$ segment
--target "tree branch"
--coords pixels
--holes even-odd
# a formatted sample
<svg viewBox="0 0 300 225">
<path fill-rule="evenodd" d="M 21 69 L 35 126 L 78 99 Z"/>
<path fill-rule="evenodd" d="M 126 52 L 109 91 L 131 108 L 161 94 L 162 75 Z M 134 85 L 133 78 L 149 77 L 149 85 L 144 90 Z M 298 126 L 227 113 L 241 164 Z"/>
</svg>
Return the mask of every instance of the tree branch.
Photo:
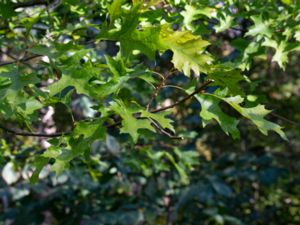
<svg viewBox="0 0 300 225">
<path fill-rule="evenodd" d="M 0 129 L 1 129 L 5 131 L 14 135 L 23 136 L 43 137 L 59 137 L 64 135 L 68 135 L 72 133 L 73 132 L 65 132 L 50 134 L 40 133 L 24 132 L 16 131 L 14 130 L 1 125 L 0 124 Z M 168 109 L 173 108 L 178 105 L 188 100 L 205 89 L 207 86 L 213 82 L 213 80 L 208 80 L 202 85 L 193 92 L 180 100 L 169 106 L 164 107 L 152 110 L 149 111 L 152 113 L 156 113 L 167 110 Z M 105 128 L 111 128 L 117 126 L 121 124 L 121 121 L 118 121 L 113 124 L 105 126 L 107 127 Z M 137 114 L 136 117 L 137 119 L 141 118 L 139 114 Z"/>
<path fill-rule="evenodd" d="M 31 7 L 36 6 L 43 5 L 47 6 L 48 5 L 48 1 L 46 0 L 30 0 L 32 1 L 22 2 L 17 3 L 12 7 L 15 9 L 20 8 Z"/>
<path fill-rule="evenodd" d="M 71 132 L 57 133 L 52 134 L 40 133 L 25 132 L 17 131 L 11 129 L 3 126 L 1 125 L 0 124 L 0 129 L 4 130 L 5 131 L 14 135 L 21 136 L 25 136 L 42 137 L 59 137 L 65 135 L 71 134 Z"/>
<path fill-rule="evenodd" d="M 173 108 L 178 105 L 186 101 L 191 98 L 195 95 L 199 93 L 204 90 L 207 86 L 213 82 L 213 80 L 210 80 L 206 81 L 203 85 L 198 88 L 193 92 L 182 99 L 169 106 L 164 107 L 156 109 L 149 111 L 152 113 L 156 113 L 167 110 L 168 109 Z"/>
<path fill-rule="evenodd" d="M 151 97 L 150 98 L 150 99 L 146 107 L 146 108 L 148 111 L 154 99 L 156 98 L 160 91 L 165 85 L 166 81 L 168 78 L 170 76 L 175 72 L 177 71 L 171 71 L 169 72 L 165 75 L 161 74 L 157 72 L 155 73 L 158 74 L 162 77 L 161 83 L 160 81 L 159 85 L 156 88 Z"/>
<path fill-rule="evenodd" d="M 211 80 L 207 80 L 207 81 L 193 92 L 182 99 L 169 106 L 164 107 L 152 110 L 149 111 L 152 113 L 156 113 L 167 110 L 168 109 L 173 108 L 178 105 L 188 100 L 205 89 L 207 86 L 213 82 L 215 81 Z M 121 124 L 121 121 L 118 121 L 114 123 L 107 126 L 105 127 L 107 128 L 111 128 L 117 126 Z M 136 115 L 137 120 L 139 117 L 140 119 L 140 115 Z"/>
<path fill-rule="evenodd" d="M 22 62 L 26 62 L 28 61 L 42 56 L 40 55 L 32 55 L 34 56 L 30 56 L 19 60 L 10 61 L 8 62 L 4 62 L 0 63 L 0 67 L 3 66 L 9 65 L 12 64 L 19 62 L 24 63 Z"/>
</svg>

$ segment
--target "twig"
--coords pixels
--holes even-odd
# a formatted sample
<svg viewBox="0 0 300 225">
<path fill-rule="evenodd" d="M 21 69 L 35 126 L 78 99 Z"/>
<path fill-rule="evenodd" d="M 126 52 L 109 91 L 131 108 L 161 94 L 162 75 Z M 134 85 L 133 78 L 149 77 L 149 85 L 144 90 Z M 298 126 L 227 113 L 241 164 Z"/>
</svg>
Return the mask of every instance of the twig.
<svg viewBox="0 0 300 225">
<path fill-rule="evenodd" d="M 39 133 L 26 132 L 16 131 L 9 128 L 5 127 L 1 125 L 0 124 L 0 129 L 1 129 L 9 133 L 19 136 L 25 136 L 42 137 L 59 137 L 64 135 L 68 135 L 72 133 L 71 132 L 55 133 L 53 134 Z"/>
<path fill-rule="evenodd" d="M 4 54 L 5 54 L 10 58 L 16 61 L 14 62 L 17 63 L 21 63 L 31 68 L 32 70 L 33 67 L 28 63 L 24 61 L 22 61 L 16 57 L 6 52 L 4 52 L 0 50 L 1 53 Z"/>
<path fill-rule="evenodd" d="M 149 111 L 149 109 L 154 99 L 156 98 L 160 91 L 165 85 L 166 80 L 172 73 L 171 71 L 169 74 L 168 72 L 165 76 L 159 73 L 155 73 L 157 74 L 160 74 L 162 78 L 161 82 L 159 84 L 155 89 L 155 90 L 152 94 L 146 107 L 147 111 Z"/>
<path fill-rule="evenodd" d="M 23 63 L 36 58 L 41 57 L 41 55 L 32 55 L 34 56 L 30 56 L 19 60 L 10 61 L 8 62 L 4 62 L 0 63 L 0 67 L 3 66 L 4 66 L 20 62 Z"/>
<path fill-rule="evenodd" d="M 32 7 L 40 5 L 48 5 L 48 1 L 46 0 L 30 0 L 32 1 L 22 2 L 17 3 L 12 7 L 15 9 L 19 8 Z"/>
<path fill-rule="evenodd" d="M 198 88 L 193 92 L 182 99 L 169 106 L 164 107 L 156 109 L 150 111 L 151 113 L 155 113 L 167 110 L 168 109 L 173 108 L 178 105 L 186 101 L 191 98 L 195 95 L 199 93 L 210 84 L 215 81 L 211 80 L 207 80 L 209 81 L 206 81 L 203 85 Z"/>
<path fill-rule="evenodd" d="M 175 136 L 168 132 L 167 131 L 167 130 L 160 126 L 161 125 L 155 122 L 157 121 L 152 120 L 154 119 L 149 118 L 151 121 L 154 127 L 156 127 L 159 132 L 163 134 L 172 139 L 180 140 L 184 139 L 181 137 Z"/>
<path fill-rule="evenodd" d="M 207 80 L 203 85 L 198 88 L 193 92 L 187 96 L 180 100 L 169 106 L 164 107 L 152 110 L 149 111 L 152 113 L 156 113 L 167 110 L 168 109 L 173 108 L 178 105 L 193 97 L 193 96 L 197 94 L 203 90 L 210 84 L 215 81 L 211 80 Z M 105 127 L 107 128 L 111 128 L 117 126 L 121 124 L 121 121 L 118 121 L 114 123 L 107 126 Z M 139 119 L 140 117 L 140 115 L 136 115 L 136 118 Z"/>
<path fill-rule="evenodd" d="M 271 112 L 270 114 L 278 118 L 291 124 L 295 126 L 300 126 L 300 123 L 298 123 L 282 116 L 277 114 L 278 113 Z"/>
</svg>

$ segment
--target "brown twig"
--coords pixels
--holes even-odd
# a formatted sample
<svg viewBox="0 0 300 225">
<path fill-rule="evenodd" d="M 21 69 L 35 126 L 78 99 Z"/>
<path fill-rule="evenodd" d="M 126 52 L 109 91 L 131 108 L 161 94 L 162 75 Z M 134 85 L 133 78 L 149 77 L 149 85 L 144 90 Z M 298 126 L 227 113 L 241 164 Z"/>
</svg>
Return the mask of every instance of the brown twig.
<svg viewBox="0 0 300 225">
<path fill-rule="evenodd" d="M 154 99 L 156 98 L 160 91 L 165 85 L 165 83 L 168 77 L 174 73 L 174 70 L 172 73 L 172 71 L 168 73 L 165 76 L 161 74 L 162 79 L 161 81 L 155 89 L 155 90 L 151 96 L 148 103 L 146 107 L 147 111 L 148 111 Z"/>
<path fill-rule="evenodd" d="M 71 132 L 57 133 L 52 134 L 40 133 L 26 132 L 16 131 L 9 128 L 5 127 L 1 125 L 0 124 L 0 129 L 4 130 L 5 131 L 14 135 L 20 136 L 24 136 L 41 137 L 59 137 L 64 135 L 68 135 L 72 133 Z"/>
<path fill-rule="evenodd" d="M 34 56 L 30 56 L 19 60 L 10 61 L 8 62 L 4 62 L 0 63 L 0 67 L 3 66 L 4 66 L 20 62 L 23 63 L 36 58 L 41 57 L 41 55 L 32 55 Z"/>
<path fill-rule="evenodd" d="M 168 106 L 156 109 L 149 111 L 152 113 L 156 113 L 167 110 L 168 109 L 173 108 L 178 105 L 186 101 L 191 98 L 195 95 L 199 93 L 204 90 L 207 86 L 213 82 L 213 80 L 207 80 L 206 82 L 190 94 L 178 101 Z"/>
<path fill-rule="evenodd" d="M 152 120 L 154 119 L 148 118 L 151 120 L 152 124 L 158 131 L 159 132 L 164 135 L 172 139 L 178 140 L 182 140 L 184 138 L 177 136 L 175 136 L 167 131 L 167 130 L 160 126 L 161 125 L 155 122 L 157 121 Z"/>
</svg>

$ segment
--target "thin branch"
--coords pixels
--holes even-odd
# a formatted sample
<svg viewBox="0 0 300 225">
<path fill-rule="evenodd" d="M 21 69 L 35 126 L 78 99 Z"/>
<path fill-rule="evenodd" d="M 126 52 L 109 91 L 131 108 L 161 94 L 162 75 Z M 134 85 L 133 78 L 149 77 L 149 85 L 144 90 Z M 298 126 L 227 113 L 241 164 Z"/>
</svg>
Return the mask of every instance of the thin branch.
<svg viewBox="0 0 300 225">
<path fill-rule="evenodd" d="M 16 3 L 13 7 L 14 9 L 21 8 L 31 7 L 43 5 L 47 6 L 48 5 L 48 1 L 46 0 L 30 0 L 32 1 L 22 2 Z"/>
<path fill-rule="evenodd" d="M 20 136 L 24 136 L 43 137 L 59 137 L 64 135 L 68 135 L 72 133 L 73 132 L 66 132 L 50 134 L 41 133 L 23 132 L 14 130 L 1 125 L 0 124 L 0 129 L 1 129 L 9 133 Z M 158 109 L 150 110 L 151 113 L 156 113 L 167 110 L 168 109 L 173 108 L 178 105 L 186 101 L 202 91 L 210 84 L 214 81 L 212 80 L 207 80 L 203 85 L 198 88 L 193 92 L 187 96 L 180 100 L 169 106 L 160 108 Z M 121 121 L 118 121 L 113 124 L 107 125 L 106 128 L 111 128 L 117 126 L 121 124 Z M 167 134 L 168 136 L 172 138 L 176 139 L 179 137 L 175 137 L 169 134 Z M 135 117 L 138 119 L 141 118 L 139 114 L 138 113 Z M 161 131 L 162 132 L 162 129 L 158 129 Z M 164 131 L 163 133 L 166 134 Z"/>
<path fill-rule="evenodd" d="M 6 52 L 4 52 L 0 50 L 0 53 L 5 54 L 10 58 L 14 60 L 15 60 L 15 62 L 21 63 L 31 68 L 32 70 L 33 67 L 28 63 L 24 61 L 22 62 L 21 60 L 16 57 Z"/>
<path fill-rule="evenodd" d="M 148 102 L 146 107 L 147 111 L 149 110 L 150 106 L 155 98 L 156 98 L 162 88 L 164 87 L 166 79 L 167 79 L 168 75 L 164 76 L 163 76 L 161 81 L 157 87 L 155 87 L 155 91 L 152 94 Z"/>
<path fill-rule="evenodd" d="M 149 70 L 150 72 L 157 75 L 163 79 L 164 79 L 164 77 L 161 73 L 151 70 Z"/>
<path fill-rule="evenodd" d="M 157 123 L 152 119 L 150 118 L 151 121 L 154 127 L 157 128 L 158 131 L 163 134 L 172 139 L 181 140 L 184 138 L 177 136 L 175 136 L 173 135 L 168 132 Z"/>
<path fill-rule="evenodd" d="M 203 85 L 198 88 L 193 92 L 182 99 L 169 106 L 164 107 L 156 109 L 149 111 L 152 113 L 156 113 L 167 110 L 168 109 L 173 108 L 178 105 L 186 101 L 191 98 L 195 95 L 199 93 L 204 90 L 207 86 L 213 82 L 214 82 L 213 80 L 209 80 L 207 81 L 203 84 Z"/>
<path fill-rule="evenodd" d="M 167 110 L 168 109 L 173 108 L 178 105 L 186 101 L 191 98 L 195 95 L 199 93 L 204 90 L 207 86 L 213 82 L 215 81 L 211 80 L 207 80 L 207 81 L 193 92 L 187 96 L 180 100 L 169 106 L 164 107 L 152 110 L 149 111 L 152 113 L 156 113 Z M 107 126 L 105 127 L 108 128 L 112 128 L 121 124 L 121 121 L 118 121 L 114 123 Z M 140 118 L 140 115 L 138 113 L 135 117 L 138 119 Z"/>
<path fill-rule="evenodd" d="M 30 56 L 19 60 L 10 61 L 8 62 L 4 62 L 0 63 L 0 67 L 3 66 L 4 66 L 20 62 L 23 63 L 36 58 L 41 57 L 41 55 L 32 55 L 34 56 Z"/>
<path fill-rule="evenodd" d="M 282 120 L 295 126 L 300 126 L 300 123 L 296 122 L 291 120 L 276 113 L 272 112 L 269 114 L 273 115 L 273 116 L 278 118 Z"/>
<path fill-rule="evenodd" d="M 185 89 L 175 85 L 166 85 L 162 88 L 173 88 L 178 89 L 185 92 Z"/>
<path fill-rule="evenodd" d="M 47 28 L 46 25 L 42 24 L 36 24 L 32 26 L 31 29 L 42 31 L 44 31 L 48 30 L 48 26 Z M 12 29 L 15 29 L 19 28 L 21 29 L 25 29 L 25 26 L 19 25 L 14 26 Z M 1 25 L 0 30 L 4 30 L 11 29 L 9 26 L 2 26 Z"/>
<path fill-rule="evenodd" d="M 25 132 L 17 131 L 11 129 L 3 126 L 1 125 L 0 124 L 0 129 L 4 130 L 6 132 L 10 133 L 14 135 L 20 136 L 24 136 L 41 137 L 59 137 L 65 135 L 71 134 L 71 132 L 57 133 L 52 134 L 40 133 Z"/>
<path fill-rule="evenodd" d="M 150 99 L 146 107 L 147 111 L 149 111 L 149 109 L 152 103 L 159 93 L 161 89 L 163 89 L 166 84 L 165 85 L 167 78 L 168 80 L 168 76 L 169 77 L 176 72 L 178 71 L 176 70 L 171 70 L 170 72 L 166 73 L 166 75 L 161 74 L 157 72 L 153 71 L 152 72 L 161 76 L 162 80 L 161 81 L 155 89 L 155 91 L 150 98 Z"/>
</svg>

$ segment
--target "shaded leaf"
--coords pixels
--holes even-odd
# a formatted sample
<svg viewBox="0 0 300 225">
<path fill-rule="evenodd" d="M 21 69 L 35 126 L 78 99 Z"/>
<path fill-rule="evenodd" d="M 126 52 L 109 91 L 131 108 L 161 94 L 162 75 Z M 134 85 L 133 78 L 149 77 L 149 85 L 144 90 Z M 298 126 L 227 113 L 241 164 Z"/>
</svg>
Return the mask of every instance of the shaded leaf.
<svg viewBox="0 0 300 225">
<path fill-rule="evenodd" d="M 135 143 L 136 143 L 139 136 L 138 130 L 142 129 L 146 129 L 155 132 L 155 130 L 152 126 L 150 121 L 147 119 L 138 119 L 134 117 L 134 113 L 138 112 L 137 111 L 127 107 L 121 100 L 116 99 L 115 101 L 110 104 L 110 109 L 115 112 L 119 114 L 122 118 L 122 124 L 121 133 L 129 133 L 132 138 L 134 142 Z"/>
</svg>

